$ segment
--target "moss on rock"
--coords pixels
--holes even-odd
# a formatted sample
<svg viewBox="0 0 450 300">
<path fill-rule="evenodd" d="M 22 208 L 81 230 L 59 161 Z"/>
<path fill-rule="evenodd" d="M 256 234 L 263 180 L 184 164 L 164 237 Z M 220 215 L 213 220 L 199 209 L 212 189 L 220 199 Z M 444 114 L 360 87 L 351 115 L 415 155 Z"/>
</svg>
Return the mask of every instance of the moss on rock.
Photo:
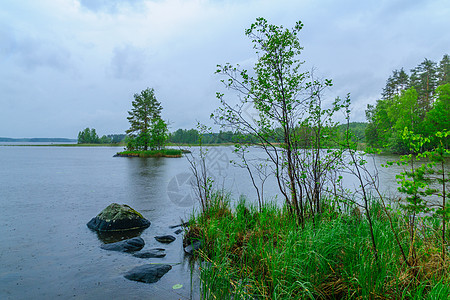
<svg viewBox="0 0 450 300">
<path fill-rule="evenodd" d="M 136 229 L 149 227 L 151 223 L 146 219 L 138 212 L 129 206 L 125 204 L 121 205 L 116 203 L 112 203 L 101 212 L 95 217 L 88 222 L 87 225 L 90 229 L 98 231 L 120 231 Z"/>
</svg>

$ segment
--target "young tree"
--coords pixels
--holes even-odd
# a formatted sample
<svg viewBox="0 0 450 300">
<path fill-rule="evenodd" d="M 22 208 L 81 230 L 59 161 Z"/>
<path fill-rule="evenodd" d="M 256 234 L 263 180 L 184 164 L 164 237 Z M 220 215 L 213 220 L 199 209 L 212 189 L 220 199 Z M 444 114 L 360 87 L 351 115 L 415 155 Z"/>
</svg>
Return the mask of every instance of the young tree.
<svg viewBox="0 0 450 300">
<path fill-rule="evenodd" d="M 134 94 L 134 100 L 131 102 L 133 107 L 131 111 L 128 111 L 129 117 L 127 117 L 130 123 L 130 128 L 125 132 L 129 135 L 128 142 L 128 149 L 144 150 L 162 148 L 167 138 L 167 125 L 161 118 L 161 113 L 162 107 L 160 102 L 158 102 L 154 94 L 154 89 L 147 88 L 139 94 Z"/>
<path fill-rule="evenodd" d="M 312 191 L 311 205 L 317 204 L 315 208 L 311 207 L 311 211 L 320 210 L 320 205 L 315 202 L 320 194 L 317 190 L 317 183 L 308 182 L 314 186 L 306 187 L 303 179 L 305 171 L 298 168 L 301 163 L 300 158 L 302 154 L 299 150 L 301 143 L 300 137 L 305 134 L 313 134 L 314 146 L 320 148 L 324 132 L 323 128 L 328 114 L 321 106 L 321 98 L 324 89 L 332 85 L 330 80 L 315 80 L 309 72 L 299 70 L 303 62 L 299 58 L 302 48 L 299 41 L 298 35 L 304 24 L 298 21 L 292 29 L 286 29 L 281 26 L 271 25 L 263 18 L 258 18 L 245 33 L 251 39 L 259 59 L 251 72 L 229 64 L 218 66 L 216 73 L 226 76 L 228 80 L 222 80 L 226 88 L 239 93 L 238 101 L 236 105 L 224 98 L 224 94 L 217 93 L 217 97 L 222 104 L 212 117 L 217 123 L 228 130 L 231 128 L 235 133 L 239 133 L 247 138 L 241 143 L 246 143 L 250 140 L 254 141 L 264 149 L 273 170 L 280 191 L 291 213 L 297 216 L 299 222 L 304 225 L 305 207 L 303 202 L 307 190 Z M 314 169 L 315 179 L 321 182 L 326 166 L 319 164 L 321 152 L 316 155 L 310 165 Z M 301 130 L 302 125 L 311 127 Z"/>
</svg>

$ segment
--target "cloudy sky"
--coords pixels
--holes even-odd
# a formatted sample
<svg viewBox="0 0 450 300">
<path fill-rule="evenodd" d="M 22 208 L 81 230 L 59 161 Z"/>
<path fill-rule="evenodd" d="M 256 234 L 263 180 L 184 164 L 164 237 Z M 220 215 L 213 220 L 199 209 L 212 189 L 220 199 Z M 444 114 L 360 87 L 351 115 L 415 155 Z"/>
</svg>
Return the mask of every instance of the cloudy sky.
<svg viewBox="0 0 450 300">
<path fill-rule="evenodd" d="M 214 94 L 222 88 L 219 77 L 214 72 L 217 64 L 229 62 L 249 66 L 256 59 L 251 43 L 244 35 L 244 30 L 260 16 L 264 17 L 271 23 L 291 28 L 300 19 L 305 25 L 300 35 L 306 69 L 314 67 L 320 76 L 333 79 L 334 87 L 325 94 L 331 100 L 348 92 L 352 95 L 354 121 L 364 121 L 364 108 L 378 98 L 387 78 L 393 70 L 403 67 L 408 71 L 427 58 L 438 62 L 450 49 L 450 3 L 446 0 L 387 0 L 381 1 L 281 0 L 273 1 L 211 0 L 0 0 L 0 137 L 61 137 L 76 138 L 78 132 L 87 127 L 95 128 L 99 134 L 122 133 L 128 128 L 127 111 L 131 109 L 132 96 L 149 86 L 155 89 L 157 98 L 163 105 L 163 118 L 170 121 L 172 130 L 194 127 L 197 121 L 209 124 L 209 114 L 219 105 Z"/>
</svg>

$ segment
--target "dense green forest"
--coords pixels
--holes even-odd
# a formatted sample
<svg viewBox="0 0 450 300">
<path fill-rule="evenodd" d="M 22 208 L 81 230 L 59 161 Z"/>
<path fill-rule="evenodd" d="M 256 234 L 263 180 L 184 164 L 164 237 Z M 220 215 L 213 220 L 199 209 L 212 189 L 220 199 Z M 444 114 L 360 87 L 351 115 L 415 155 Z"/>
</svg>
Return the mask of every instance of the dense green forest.
<svg viewBox="0 0 450 300">
<path fill-rule="evenodd" d="M 367 105 L 366 116 L 369 123 L 366 130 L 366 137 L 368 144 L 375 147 L 386 148 L 394 152 L 401 153 L 409 152 L 408 143 L 402 136 L 405 129 L 426 137 L 433 137 L 436 132 L 450 129 L 450 57 L 446 53 L 439 63 L 426 59 L 408 73 L 403 68 L 393 71 L 392 75 L 388 78 L 380 99 L 373 105 Z M 435 147 L 434 142 L 430 141 L 429 147 Z M 446 141 L 448 149 L 448 137 Z"/>
<path fill-rule="evenodd" d="M 237 133 L 230 131 L 220 131 L 217 133 L 201 133 L 195 129 L 179 129 L 174 132 L 169 134 L 168 142 L 174 144 L 200 144 L 200 140 L 202 144 L 222 144 L 239 142 L 254 143 L 259 142 L 250 136 Z M 359 142 L 365 142 L 365 131 L 368 123 L 358 122 L 353 122 L 349 124 L 349 128 Z M 343 135 L 346 129 L 346 124 L 336 125 L 336 127 L 338 134 L 338 138 L 336 142 L 338 142 Z M 273 137 L 280 133 L 277 131 L 281 131 L 281 128 L 276 128 L 273 133 Z M 269 138 L 269 141 L 275 142 L 274 138 Z M 329 146 L 333 146 L 331 143 Z"/>
</svg>

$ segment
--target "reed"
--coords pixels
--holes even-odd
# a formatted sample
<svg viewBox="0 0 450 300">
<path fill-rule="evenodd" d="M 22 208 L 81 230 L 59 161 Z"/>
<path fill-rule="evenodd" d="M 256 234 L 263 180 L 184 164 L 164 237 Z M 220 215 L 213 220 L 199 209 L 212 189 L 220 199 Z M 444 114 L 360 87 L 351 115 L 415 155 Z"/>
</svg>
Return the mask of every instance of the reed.
<svg viewBox="0 0 450 300">
<path fill-rule="evenodd" d="M 231 208 L 229 196 L 222 193 L 215 193 L 208 211 L 192 217 L 186 239 L 202 239 L 205 247 L 198 253 L 201 264 L 202 293 L 206 299 L 268 299 L 433 299 L 448 299 L 450 294 L 448 264 L 442 265 L 442 256 L 439 236 L 434 229 L 420 231 L 420 238 L 416 243 L 418 260 L 412 267 L 408 267 L 403 260 L 387 217 L 379 204 L 374 200 L 371 204 L 370 212 L 379 253 L 378 263 L 374 259 L 367 217 L 352 213 L 352 206 L 339 213 L 332 205 L 325 205 L 323 213 L 314 220 L 307 218 L 303 229 L 299 226 L 286 208 L 270 203 L 264 204 L 261 210 L 242 199 Z M 391 213 L 391 218 L 404 248 L 408 249 L 409 242 L 406 222 L 401 213 Z"/>
</svg>

